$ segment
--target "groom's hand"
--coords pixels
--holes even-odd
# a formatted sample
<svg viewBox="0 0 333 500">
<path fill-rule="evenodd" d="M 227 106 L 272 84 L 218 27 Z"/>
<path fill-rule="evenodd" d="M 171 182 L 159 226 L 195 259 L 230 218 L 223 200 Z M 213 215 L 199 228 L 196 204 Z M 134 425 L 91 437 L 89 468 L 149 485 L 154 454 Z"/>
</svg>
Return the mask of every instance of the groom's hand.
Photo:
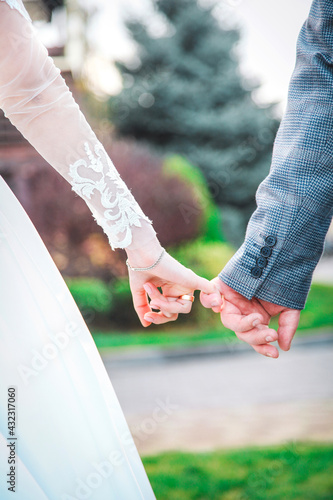
<svg viewBox="0 0 333 500">
<path fill-rule="evenodd" d="M 250 345 L 259 353 L 276 359 L 279 355 L 278 349 L 269 343 L 277 340 L 281 349 L 285 351 L 289 350 L 291 343 L 299 322 L 300 311 L 291 309 L 274 304 L 255 298 L 249 300 L 231 288 L 218 278 L 214 278 L 213 282 L 225 298 L 225 303 L 221 313 L 221 320 L 225 327 L 233 330 L 238 338 L 246 342 Z M 201 292 L 200 298 L 202 305 L 207 308 L 211 308 L 216 312 L 220 312 L 219 308 L 212 307 L 212 299 L 209 294 Z M 268 327 L 271 317 L 279 315 L 278 332 Z"/>
</svg>

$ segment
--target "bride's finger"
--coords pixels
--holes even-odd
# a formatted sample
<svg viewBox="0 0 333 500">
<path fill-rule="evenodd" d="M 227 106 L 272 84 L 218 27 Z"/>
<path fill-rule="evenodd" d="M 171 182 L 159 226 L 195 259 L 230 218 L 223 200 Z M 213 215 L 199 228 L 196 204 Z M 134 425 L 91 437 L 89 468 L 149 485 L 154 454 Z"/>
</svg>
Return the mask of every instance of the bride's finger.
<svg viewBox="0 0 333 500">
<path fill-rule="evenodd" d="M 155 298 L 156 299 L 163 300 L 161 301 L 165 300 L 163 295 L 154 284 L 150 283 L 145 283 L 143 286 L 143 287 L 145 291 L 149 296 L 151 300 Z"/>
<path fill-rule="evenodd" d="M 201 292 L 200 295 L 200 299 L 201 303 L 205 308 L 212 309 L 215 313 L 221 312 L 224 306 L 224 296 L 220 294 L 222 293 L 216 292 L 215 292 L 211 294 L 206 294 L 205 292 Z"/>
<path fill-rule="evenodd" d="M 151 301 L 149 305 L 152 311 L 152 312 L 157 313 L 162 312 L 162 314 L 168 318 L 172 317 L 172 313 L 168 312 L 164 310 L 161 310 L 161 307 L 159 305 L 155 304 L 152 304 Z M 153 311 L 154 310 L 156 311 Z"/>
<path fill-rule="evenodd" d="M 192 307 L 192 302 L 187 300 L 181 300 L 181 299 L 170 301 L 160 301 L 155 299 L 150 302 L 150 306 L 154 309 L 160 309 L 164 314 L 169 313 L 173 314 L 175 313 L 180 314 L 178 313 L 186 314 L 190 312 Z"/>
<path fill-rule="evenodd" d="M 145 314 L 144 318 L 147 322 L 155 324 L 162 324 L 166 323 L 170 321 L 176 321 L 178 317 L 178 314 L 172 314 L 168 317 L 167 317 L 161 312 L 157 313 L 152 311 L 150 312 Z"/>
</svg>

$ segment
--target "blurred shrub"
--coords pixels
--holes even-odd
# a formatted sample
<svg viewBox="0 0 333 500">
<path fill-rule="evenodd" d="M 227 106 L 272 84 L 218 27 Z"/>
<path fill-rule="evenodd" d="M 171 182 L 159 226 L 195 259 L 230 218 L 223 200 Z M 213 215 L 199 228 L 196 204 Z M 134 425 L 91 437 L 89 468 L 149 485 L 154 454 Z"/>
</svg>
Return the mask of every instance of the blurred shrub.
<svg viewBox="0 0 333 500">
<path fill-rule="evenodd" d="M 85 278 L 77 277 L 79 278 L 66 278 L 66 283 L 79 309 L 89 326 L 121 330 L 131 329 L 140 327 L 140 323 L 133 306 L 132 297 L 127 277 L 115 279 L 108 284 L 99 279 Z"/>
<path fill-rule="evenodd" d="M 107 239 L 102 230 L 95 222 L 85 202 L 71 190 L 71 185 L 39 156 L 34 156 L 29 163 L 20 165 L 14 170 L 9 178 L 9 184 L 27 212 L 60 271 L 66 276 L 78 276 L 95 277 L 108 281 L 126 270 L 121 252 L 112 252 Z"/>
<path fill-rule="evenodd" d="M 153 220 L 154 227 L 163 246 L 175 245 L 185 241 L 191 240 L 199 236 L 202 226 L 204 208 L 203 197 L 198 195 L 198 186 L 193 184 L 190 174 L 183 178 L 179 173 L 183 166 L 184 170 L 186 163 L 180 164 L 180 168 L 172 170 L 169 162 L 165 163 L 161 157 L 154 155 L 146 148 L 134 142 L 124 141 L 116 141 L 113 145 L 106 148 L 126 184 L 131 187 L 132 193 L 146 215 Z M 189 163 L 185 168 L 189 169 Z"/>
<path fill-rule="evenodd" d="M 135 311 L 133 305 L 132 296 L 129 284 L 128 277 L 119 278 L 112 282 L 111 287 L 112 287 L 113 305 L 109 318 L 110 323 L 118 330 L 140 328 L 141 324 Z"/>
<path fill-rule="evenodd" d="M 203 174 L 199 168 L 191 163 L 185 158 L 179 155 L 173 155 L 166 158 L 163 169 L 166 175 L 176 175 L 187 183 L 192 186 L 194 196 L 202 211 L 200 223 L 200 238 L 209 241 L 225 241 L 222 231 L 222 220 L 221 211 L 214 201 L 211 193 L 208 188 L 206 180 Z M 195 213 L 195 207 L 187 205 L 183 202 L 182 207 L 183 216 L 190 217 Z"/>
<path fill-rule="evenodd" d="M 184 265 L 203 277 L 210 280 L 217 276 L 222 269 L 230 259 L 234 253 L 234 249 L 229 244 L 221 242 L 208 242 L 199 238 L 198 240 L 184 244 L 184 245 L 170 249 L 170 254 L 178 260 Z"/>
<path fill-rule="evenodd" d="M 234 253 L 234 249 L 228 244 L 223 242 L 209 242 L 202 239 L 198 239 L 178 247 L 170 249 L 170 254 L 178 260 L 185 266 L 191 269 L 199 275 L 209 280 L 217 277 L 219 273 L 230 259 Z M 197 291 L 197 296 L 192 308 L 191 314 L 187 315 L 180 315 L 176 323 L 171 323 L 169 328 L 176 328 L 182 325 L 186 325 L 196 329 L 207 328 L 220 328 L 220 316 L 201 306 L 199 298 L 199 294 Z"/>
<path fill-rule="evenodd" d="M 68 287 L 71 293 L 83 316 L 91 322 L 99 322 L 107 319 L 112 309 L 113 301 L 111 287 L 100 280 L 89 278 L 67 278 L 66 281 Z"/>
</svg>

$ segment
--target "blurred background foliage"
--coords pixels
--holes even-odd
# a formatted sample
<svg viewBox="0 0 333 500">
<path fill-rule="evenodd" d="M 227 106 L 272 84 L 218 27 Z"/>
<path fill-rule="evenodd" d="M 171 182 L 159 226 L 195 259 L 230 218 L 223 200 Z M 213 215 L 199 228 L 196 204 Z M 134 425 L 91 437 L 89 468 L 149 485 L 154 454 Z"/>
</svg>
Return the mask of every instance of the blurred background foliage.
<svg viewBox="0 0 333 500">
<path fill-rule="evenodd" d="M 128 30 L 136 43 L 139 60 L 138 64 L 118 62 L 117 66 L 123 77 L 123 90 L 116 96 L 110 99 L 110 115 L 118 134 L 143 142 L 163 154 L 175 153 L 182 155 L 201 170 L 216 204 L 222 212 L 223 229 L 229 241 L 237 245 L 242 242 L 248 220 L 255 207 L 255 191 L 269 170 L 273 142 L 279 122 L 273 118 L 271 106 L 264 109 L 257 106 L 250 96 L 255 87 L 246 88 L 239 72 L 239 64 L 234 50 L 239 40 L 238 30 L 223 29 L 211 12 L 213 8 L 204 8 L 195 0 L 158 0 L 154 5 L 169 27 L 166 35 L 158 38 L 149 32 L 149 26 L 132 20 L 127 23 Z"/>
</svg>

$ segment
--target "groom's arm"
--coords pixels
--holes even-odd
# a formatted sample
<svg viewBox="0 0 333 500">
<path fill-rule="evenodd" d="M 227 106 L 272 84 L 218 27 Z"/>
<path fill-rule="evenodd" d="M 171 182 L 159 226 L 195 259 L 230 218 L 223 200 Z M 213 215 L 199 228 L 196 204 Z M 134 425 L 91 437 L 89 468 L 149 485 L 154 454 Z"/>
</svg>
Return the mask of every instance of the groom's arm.
<svg viewBox="0 0 333 500">
<path fill-rule="evenodd" d="M 314 269 L 322 253 L 324 240 L 332 218 L 333 195 L 333 0 L 314 0 L 309 16 L 300 33 L 298 41 L 296 66 L 290 82 L 287 111 L 282 121 L 274 144 L 272 164 L 270 174 L 259 187 L 256 197 L 257 207 L 249 223 L 244 243 L 220 274 L 222 281 L 247 298 L 256 297 L 272 303 L 294 309 L 302 309 L 305 304 Z"/>
</svg>

